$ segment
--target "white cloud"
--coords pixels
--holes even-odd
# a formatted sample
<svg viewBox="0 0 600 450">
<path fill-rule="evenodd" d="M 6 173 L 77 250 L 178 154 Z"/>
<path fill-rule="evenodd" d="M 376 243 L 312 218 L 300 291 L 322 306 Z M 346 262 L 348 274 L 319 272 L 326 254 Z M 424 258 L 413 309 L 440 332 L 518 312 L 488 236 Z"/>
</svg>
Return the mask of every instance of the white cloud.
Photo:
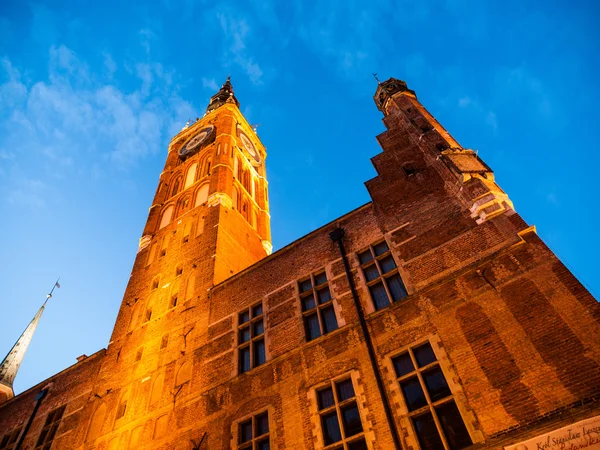
<svg viewBox="0 0 600 450">
<path fill-rule="evenodd" d="M 208 88 L 209 89 L 215 93 L 219 90 L 219 86 L 216 82 L 214 78 L 210 79 L 205 78 L 203 77 L 201 81 L 204 88 Z"/>
<path fill-rule="evenodd" d="M 171 136 L 180 129 L 185 120 L 193 115 L 193 108 L 179 96 L 173 73 L 157 63 L 145 62 L 134 64 L 134 87 L 129 90 L 122 90 L 110 83 L 110 79 L 91 72 L 86 62 L 80 60 L 74 52 L 65 46 L 50 48 L 50 60 L 47 77 L 25 84 L 18 71 L 7 58 L 0 63 L 0 158 L 5 166 L 2 172 L 14 174 L 34 162 L 51 174 L 63 173 L 66 167 L 74 167 L 87 173 L 90 178 L 98 177 L 115 169 L 126 170 L 165 147 Z M 44 184 L 14 175 L 0 178 L 0 191 L 6 201 L 37 207 L 43 206 Z M 118 70 L 117 63 L 106 53 L 103 62 L 109 61 L 109 71 Z"/>
<path fill-rule="evenodd" d="M 240 19 L 234 17 L 230 14 L 220 13 L 216 14 L 227 42 L 225 54 L 223 56 L 224 64 L 231 60 L 241 68 L 249 77 L 253 84 L 258 85 L 263 83 L 262 78 L 263 72 L 260 67 L 249 54 L 246 43 L 250 29 L 246 20 L 242 18 Z"/>
</svg>

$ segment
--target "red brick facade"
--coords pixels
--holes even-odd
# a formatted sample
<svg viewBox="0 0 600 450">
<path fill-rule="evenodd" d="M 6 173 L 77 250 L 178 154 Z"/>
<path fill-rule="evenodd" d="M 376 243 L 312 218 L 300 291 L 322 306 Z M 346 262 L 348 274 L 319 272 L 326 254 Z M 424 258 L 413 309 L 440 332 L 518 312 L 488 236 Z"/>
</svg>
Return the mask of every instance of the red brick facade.
<svg viewBox="0 0 600 450">
<path fill-rule="evenodd" d="M 600 414 L 600 306 L 521 218 L 487 166 L 472 151 L 461 148 L 400 81 L 392 79 L 380 85 L 375 97 L 387 130 L 378 137 L 383 152 L 371 159 L 379 175 L 365 183 L 373 200 L 271 255 L 265 150 L 233 101 L 224 103 L 173 139 L 132 272 L 108 347 L 0 406 L 0 439 L 28 423 L 40 390 L 47 389 L 24 438 L 22 448 L 36 448 L 50 412 L 66 404 L 51 449 L 226 449 L 261 448 L 284 449 L 503 448 Z M 199 151 L 182 159 L 178 153 L 198 131 L 214 127 Z M 330 234 L 342 228 L 344 255 Z M 308 304 L 315 293 L 322 305 Z"/>
</svg>

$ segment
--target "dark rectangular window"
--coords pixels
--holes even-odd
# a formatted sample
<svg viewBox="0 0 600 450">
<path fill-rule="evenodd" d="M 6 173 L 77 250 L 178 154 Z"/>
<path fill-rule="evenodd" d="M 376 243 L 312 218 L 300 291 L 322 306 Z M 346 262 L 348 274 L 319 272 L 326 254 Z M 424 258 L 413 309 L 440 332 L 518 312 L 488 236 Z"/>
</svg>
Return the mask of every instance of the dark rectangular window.
<svg viewBox="0 0 600 450">
<path fill-rule="evenodd" d="M 270 434 L 268 412 L 264 412 L 256 415 L 238 424 L 238 450 L 270 450 Z"/>
<path fill-rule="evenodd" d="M 253 306 L 243 311 L 238 314 L 238 328 L 237 335 L 238 343 L 239 373 L 244 373 L 266 362 L 266 353 L 264 337 L 264 320 L 262 303 Z"/>
<path fill-rule="evenodd" d="M 0 450 L 13 450 L 15 447 L 19 436 L 21 432 L 23 427 L 21 426 L 16 428 L 3 436 L 0 442 Z"/>
<path fill-rule="evenodd" d="M 36 445 L 35 450 L 50 450 L 57 431 L 62 417 L 66 407 L 66 405 L 64 405 L 56 409 L 55 409 L 48 414 L 45 424 L 39 437 Z"/>
<path fill-rule="evenodd" d="M 340 381 L 335 381 L 316 392 L 323 440 L 325 446 L 336 444 L 331 448 L 337 450 L 361 450 L 367 448 L 363 432 L 363 428 L 353 385 L 351 377 Z"/>
<path fill-rule="evenodd" d="M 358 256 L 361 266 L 375 309 L 378 310 L 388 306 L 391 302 L 395 302 L 404 298 L 408 295 L 398 271 L 397 266 L 386 242 L 382 241 L 369 247 L 368 249 L 358 254 Z"/>
<path fill-rule="evenodd" d="M 334 309 L 327 278 L 325 270 L 311 275 L 310 277 L 298 283 L 302 312 L 307 342 L 313 340 L 338 328 L 337 320 Z"/>
<path fill-rule="evenodd" d="M 421 448 L 425 450 L 459 450 L 472 445 L 472 442 L 441 368 L 430 343 L 426 343 L 410 348 L 405 352 L 391 359 L 411 421 Z"/>
</svg>

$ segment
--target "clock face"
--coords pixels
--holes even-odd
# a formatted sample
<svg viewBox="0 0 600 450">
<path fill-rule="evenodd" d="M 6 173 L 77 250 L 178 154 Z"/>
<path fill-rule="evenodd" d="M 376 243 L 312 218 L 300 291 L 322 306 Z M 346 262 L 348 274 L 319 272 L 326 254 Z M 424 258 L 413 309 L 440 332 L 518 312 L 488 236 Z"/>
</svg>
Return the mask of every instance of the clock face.
<svg viewBox="0 0 600 450">
<path fill-rule="evenodd" d="M 248 136 L 238 127 L 238 134 L 243 145 L 249 155 L 253 158 L 256 163 L 260 163 L 260 157 L 254 145 Z"/>
<path fill-rule="evenodd" d="M 185 145 L 180 148 L 179 153 L 179 157 L 187 157 L 192 155 L 196 153 L 200 148 L 202 144 L 205 144 L 212 135 L 215 129 L 213 125 L 209 125 L 201 130 L 189 140 Z"/>
</svg>

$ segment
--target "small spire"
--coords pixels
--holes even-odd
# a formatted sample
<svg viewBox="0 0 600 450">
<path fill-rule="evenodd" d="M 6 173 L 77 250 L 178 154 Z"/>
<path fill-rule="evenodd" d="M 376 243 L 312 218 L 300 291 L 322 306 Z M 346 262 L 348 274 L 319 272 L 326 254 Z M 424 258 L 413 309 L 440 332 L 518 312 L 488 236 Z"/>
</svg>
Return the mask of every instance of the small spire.
<svg viewBox="0 0 600 450">
<path fill-rule="evenodd" d="M 377 76 L 377 73 L 374 73 L 372 74 L 376 81 L 377 81 L 378 85 L 381 84 L 381 83 Z"/>
<path fill-rule="evenodd" d="M 216 94 L 212 96 L 206 111 L 207 114 L 215 110 L 226 103 L 232 103 L 239 107 L 239 102 L 234 94 L 233 88 L 231 84 L 231 78 L 232 77 L 228 76 L 225 82 L 220 89 Z"/>
<path fill-rule="evenodd" d="M 0 364 L 0 404 L 14 396 L 13 383 L 19 369 L 23 361 L 25 355 L 48 301 L 52 296 L 55 289 L 61 287 L 57 279 L 57 281 L 48 295 L 46 295 L 46 299 L 43 304 L 39 309 L 34 317 L 9 352 Z"/>
</svg>

